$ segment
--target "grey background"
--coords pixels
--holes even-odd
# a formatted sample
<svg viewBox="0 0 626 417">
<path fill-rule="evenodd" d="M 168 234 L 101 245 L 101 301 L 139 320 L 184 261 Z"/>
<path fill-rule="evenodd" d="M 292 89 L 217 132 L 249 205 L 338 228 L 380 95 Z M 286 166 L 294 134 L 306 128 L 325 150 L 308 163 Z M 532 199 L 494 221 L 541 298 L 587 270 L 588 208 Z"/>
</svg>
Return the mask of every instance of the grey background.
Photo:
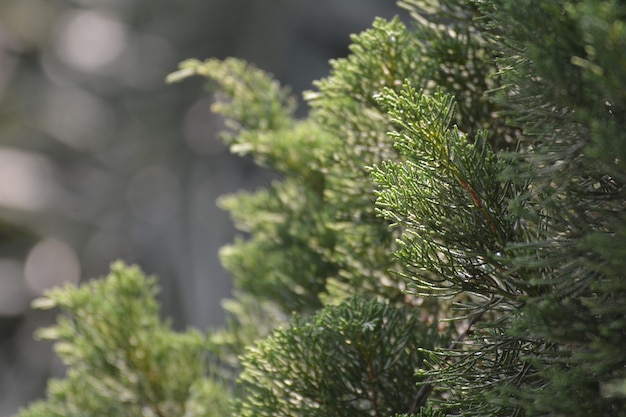
<svg viewBox="0 0 626 417">
<path fill-rule="evenodd" d="M 348 54 L 349 35 L 368 28 L 376 15 L 389 18 L 402 12 L 389 0 L 4 0 L 0 2 L 0 417 L 13 415 L 21 405 L 43 396 L 46 379 L 64 371 L 47 344 L 33 341 L 34 329 L 53 322 L 53 315 L 30 310 L 29 303 L 47 287 L 104 275 L 115 258 L 138 264 L 148 273 L 159 276 L 164 316 L 172 317 L 176 329 L 194 326 L 204 329 L 220 326 L 225 318 L 219 302 L 230 293 L 230 280 L 217 261 L 219 248 L 232 240 L 234 232 L 227 214 L 215 207 L 216 197 L 241 189 L 253 189 L 268 182 L 272 175 L 253 166 L 249 161 L 232 156 L 215 136 L 223 121 L 208 112 L 211 96 L 202 89 L 204 80 L 194 79 L 168 86 L 163 81 L 182 59 L 235 56 L 249 60 L 269 72 L 299 95 L 311 86 L 311 82 L 329 74 L 328 60 Z"/>
</svg>

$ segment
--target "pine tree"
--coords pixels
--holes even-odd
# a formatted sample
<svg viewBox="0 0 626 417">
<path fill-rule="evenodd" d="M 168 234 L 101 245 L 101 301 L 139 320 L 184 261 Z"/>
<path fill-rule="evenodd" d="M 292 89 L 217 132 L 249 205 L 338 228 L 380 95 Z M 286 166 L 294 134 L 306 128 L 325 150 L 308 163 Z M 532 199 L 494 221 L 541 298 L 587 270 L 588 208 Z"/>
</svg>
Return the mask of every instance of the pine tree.
<svg viewBox="0 0 626 417">
<path fill-rule="evenodd" d="M 295 119 L 296 100 L 267 73 L 237 59 L 183 62 L 171 82 L 196 74 L 207 77 L 217 99 L 214 109 L 229 120 L 224 139 L 233 150 L 276 172 L 279 178 L 263 189 L 224 197 L 220 202 L 245 235 L 221 251 L 223 265 L 233 274 L 234 296 L 224 304 L 232 318 L 225 330 L 203 337 L 198 332 L 175 333 L 158 320 L 154 282 L 135 269 L 115 263 L 112 274 L 104 280 L 52 292 L 37 303 L 40 307 L 59 306 L 66 314 L 55 328 L 39 334 L 53 341 L 69 368 L 67 379 L 50 383 L 49 398 L 20 413 L 24 416 L 63 415 L 224 415 L 223 398 L 231 396 L 231 414 L 249 416 L 397 416 L 626 416 L 626 286 L 624 282 L 626 234 L 624 207 L 626 79 L 626 6 L 617 1 L 449 0 L 440 2 L 411 0 L 399 3 L 412 17 L 412 25 L 377 18 L 371 29 L 353 37 L 350 56 L 331 62 L 331 73 L 304 96 L 311 109 L 305 119 Z"/>
</svg>

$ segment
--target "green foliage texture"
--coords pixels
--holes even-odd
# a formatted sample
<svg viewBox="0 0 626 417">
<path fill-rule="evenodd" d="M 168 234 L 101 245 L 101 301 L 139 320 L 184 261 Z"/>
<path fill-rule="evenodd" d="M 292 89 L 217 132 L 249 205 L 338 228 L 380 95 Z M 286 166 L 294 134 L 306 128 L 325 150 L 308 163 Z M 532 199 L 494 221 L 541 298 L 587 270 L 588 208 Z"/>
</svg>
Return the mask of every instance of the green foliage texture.
<svg viewBox="0 0 626 417">
<path fill-rule="evenodd" d="M 242 235 L 220 255 L 234 282 L 234 296 L 223 304 L 231 316 L 227 327 L 205 337 L 196 332 L 175 333 L 158 319 L 154 279 L 147 279 L 135 268 L 115 263 L 110 277 L 75 288 L 56 289 L 36 303 L 40 307 L 58 307 L 65 312 L 55 327 L 39 332 L 42 338 L 54 340 L 57 351 L 69 368 L 66 379 L 50 382 L 48 399 L 23 410 L 21 417 L 90 415 L 395 416 L 626 416 L 626 193 L 626 5 L 618 1 L 518 0 L 432 1 L 406 0 L 398 4 L 410 13 L 410 21 L 377 19 L 369 30 L 353 37 L 349 57 L 331 61 L 331 73 L 304 96 L 310 108 L 307 118 L 295 118 L 296 100 L 267 73 L 237 59 L 186 60 L 170 81 L 198 74 L 207 78 L 216 97 L 214 109 L 229 122 L 223 138 L 233 151 L 275 172 L 278 178 L 262 189 L 223 197 L 218 203 L 229 212 Z"/>
<path fill-rule="evenodd" d="M 129 267 L 119 262 L 112 264 L 110 275 L 102 279 L 89 282 L 79 288 L 71 287 L 55 289 L 33 303 L 37 308 L 61 308 L 65 313 L 55 326 L 39 330 L 37 336 L 45 340 L 54 340 L 57 353 L 69 369 L 65 379 L 49 382 L 47 401 L 36 403 L 20 414 L 26 416 L 77 416 L 94 415 L 137 416 L 169 416 L 173 415 L 200 416 L 220 415 L 226 408 L 223 390 L 217 383 L 205 377 L 209 373 L 209 344 L 207 338 L 195 330 L 182 334 L 173 332 L 168 324 L 161 322 L 156 297 L 158 290 L 155 279 L 146 277 L 137 267 Z M 211 401 L 210 406 L 205 402 L 209 397 Z"/>
</svg>

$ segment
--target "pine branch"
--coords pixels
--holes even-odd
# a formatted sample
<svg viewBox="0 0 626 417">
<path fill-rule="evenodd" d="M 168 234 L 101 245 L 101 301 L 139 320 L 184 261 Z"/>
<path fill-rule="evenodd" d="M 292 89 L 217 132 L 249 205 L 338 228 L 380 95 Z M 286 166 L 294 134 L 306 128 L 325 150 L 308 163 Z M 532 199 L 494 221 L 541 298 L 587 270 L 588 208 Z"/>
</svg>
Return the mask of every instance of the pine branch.
<svg viewBox="0 0 626 417">
<path fill-rule="evenodd" d="M 378 404 L 378 394 L 376 388 L 375 382 L 376 380 L 376 376 L 375 371 L 372 365 L 371 359 L 367 354 L 367 366 L 370 389 L 370 392 L 372 408 L 374 411 L 376 417 L 381 417 L 381 416 Z"/>
<path fill-rule="evenodd" d="M 497 233 L 497 228 L 493 220 L 484 206 L 476 191 L 471 187 L 467 181 L 462 178 L 459 173 L 455 173 L 456 178 L 462 186 L 468 193 L 473 201 L 481 212 L 488 223 L 491 230 L 495 233 Z"/>
<path fill-rule="evenodd" d="M 423 406 L 427 400 L 430 393 L 434 387 L 433 381 L 434 377 L 431 374 L 422 384 L 414 399 L 411 407 L 408 413 L 410 415 L 415 413 L 419 408 Z M 483 316 L 485 312 L 489 310 L 489 308 L 501 301 L 503 299 L 499 298 L 490 302 L 480 313 L 473 315 L 464 331 L 458 335 L 456 339 L 452 341 L 448 347 L 448 351 L 454 349 L 457 345 L 465 340 L 471 332 L 473 327 Z M 450 356 L 444 357 L 444 361 L 449 360 Z"/>
</svg>

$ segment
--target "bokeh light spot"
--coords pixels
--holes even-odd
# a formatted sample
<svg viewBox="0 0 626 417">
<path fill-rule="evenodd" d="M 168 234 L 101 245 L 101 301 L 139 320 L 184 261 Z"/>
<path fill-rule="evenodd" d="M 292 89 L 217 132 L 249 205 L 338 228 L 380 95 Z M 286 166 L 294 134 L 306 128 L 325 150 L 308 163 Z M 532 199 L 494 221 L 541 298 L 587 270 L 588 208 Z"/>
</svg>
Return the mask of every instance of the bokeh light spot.
<svg viewBox="0 0 626 417">
<path fill-rule="evenodd" d="M 77 256 L 73 250 L 67 245 L 59 240 L 54 238 L 44 238 L 33 247 L 27 256 L 24 269 L 25 282 L 32 293 L 36 296 L 40 296 L 47 289 L 69 283 L 78 284 L 80 277 L 80 264 Z"/>
<path fill-rule="evenodd" d="M 52 176 L 52 168 L 49 162 L 43 157 L 29 152 L 6 148 L 0 148 L 0 206 L 31 211 L 41 210 L 45 207 L 54 188 L 51 180 Z"/>
<path fill-rule="evenodd" d="M 127 30 L 124 24 L 117 19 L 113 15 L 98 11 L 86 9 L 69 13 L 61 21 L 54 45 L 58 55 L 65 63 L 79 70 L 87 72 L 96 71 L 111 63 L 121 55 L 127 42 Z"/>
</svg>

